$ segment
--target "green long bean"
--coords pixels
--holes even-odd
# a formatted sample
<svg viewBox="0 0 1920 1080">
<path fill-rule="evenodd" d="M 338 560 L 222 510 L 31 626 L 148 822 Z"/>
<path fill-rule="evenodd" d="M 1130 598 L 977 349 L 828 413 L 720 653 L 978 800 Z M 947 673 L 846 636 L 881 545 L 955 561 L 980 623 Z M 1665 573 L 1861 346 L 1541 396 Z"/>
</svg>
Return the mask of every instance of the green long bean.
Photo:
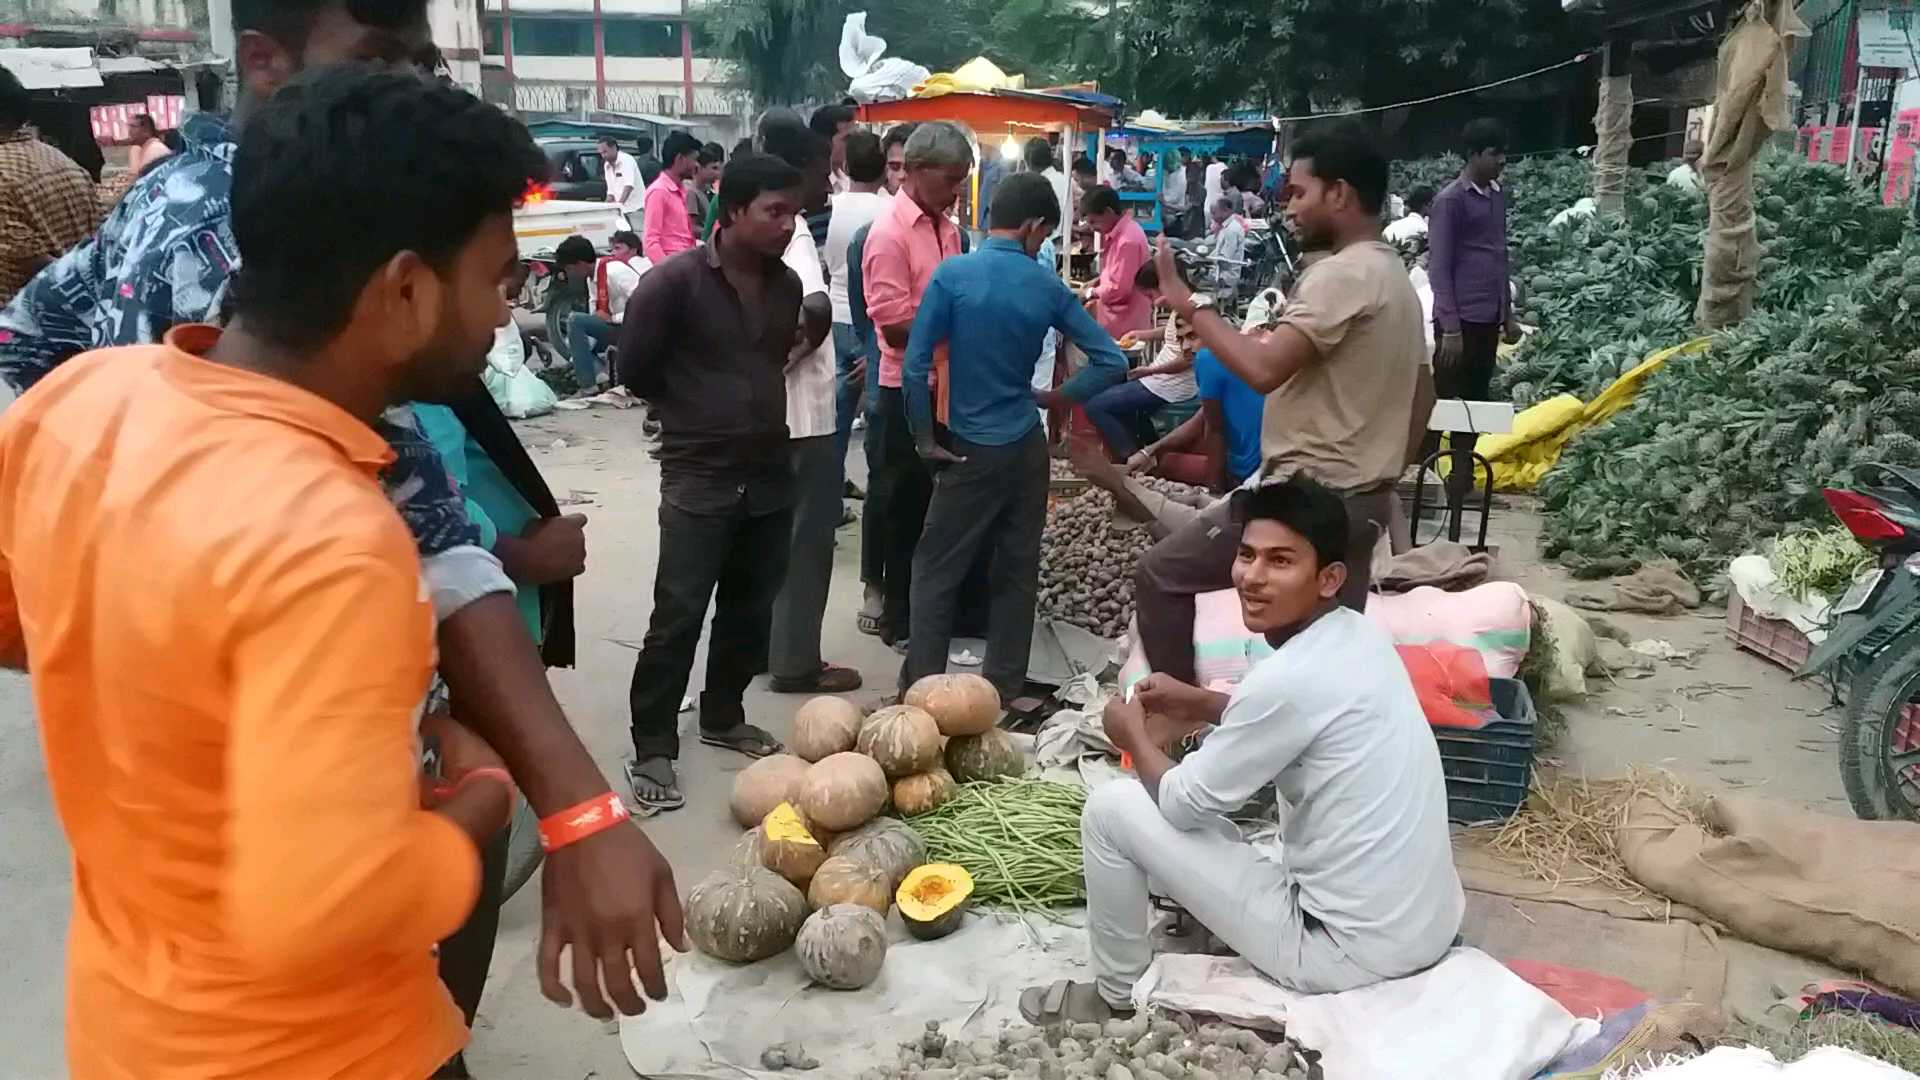
<svg viewBox="0 0 1920 1080">
<path fill-rule="evenodd" d="M 932 812 L 908 820 L 925 843 L 931 860 L 959 865 L 974 878 L 974 897 L 981 903 L 1023 913 L 1075 905 L 1086 899 L 1080 836 L 1080 819 L 1086 791 L 1076 786 L 1036 780 L 962 784 L 954 798 Z"/>
</svg>

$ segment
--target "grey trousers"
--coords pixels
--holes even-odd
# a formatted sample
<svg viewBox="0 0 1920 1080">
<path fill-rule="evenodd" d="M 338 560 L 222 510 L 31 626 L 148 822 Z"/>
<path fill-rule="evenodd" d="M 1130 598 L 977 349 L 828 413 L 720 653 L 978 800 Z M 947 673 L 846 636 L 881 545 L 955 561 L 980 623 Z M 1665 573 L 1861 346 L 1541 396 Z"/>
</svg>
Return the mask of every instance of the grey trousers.
<svg viewBox="0 0 1920 1080">
<path fill-rule="evenodd" d="M 1091 793 L 1083 810 L 1082 825 L 1091 963 L 1099 993 L 1111 1005 L 1131 1008 L 1131 989 L 1151 963 L 1149 881 L 1256 968 L 1286 989 L 1307 993 L 1338 992 L 1383 980 L 1349 958 L 1324 928 L 1300 907 L 1299 891 L 1285 865 L 1240 839 L 1232 824 L 1222 817 L 1212 830 L 1181 831 L 1168 822 L 1138 779 L 1128 777 L 1108 782 Z"/>
<path fill-rule="evenodd" d="M 912 561 L 910 641 L 899 681 L 902 691 L 923 676 L 945 672 L 963 585 L 982 551 L 990 548 L 987 647 L 982 673 L 1008 701 L 1024 688 L 1033 632 L 1041 538 L 1045 522 L 1049 469 L 1045 433 L 1038 425 L 1015 443 L 987 447 L 952 436 L 950 449 L 967 459 L 936 471 L 924 529 Z"/>
<path fill-rule="evenodd" d="M 842 517 L 843 475 L 838 457 L 836 435 L 830 434 L 790 440 L 795 491 L 790 550 L 785 581 L 774 603 L 769 654 L 769 674 L 778 679 L 803 679 L 818 675 L 822 664 L 820 648 L 822 622 L 832 576 L 835 534 Z"/>
</svg>

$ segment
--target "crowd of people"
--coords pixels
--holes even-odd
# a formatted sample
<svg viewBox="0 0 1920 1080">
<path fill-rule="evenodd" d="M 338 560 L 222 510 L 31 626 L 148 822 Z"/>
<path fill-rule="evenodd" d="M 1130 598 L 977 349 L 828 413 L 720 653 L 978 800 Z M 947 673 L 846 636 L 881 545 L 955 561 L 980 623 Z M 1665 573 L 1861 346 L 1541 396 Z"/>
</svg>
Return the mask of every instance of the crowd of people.
<svg viewBox="0 0 1920 1080">
<path fill-rule="evenodd" d="M 1288 220 L 1316 259 L 1283 306 L 1236 324 L 1194 282 L 1163 237 L 1157 251 L 1094 164 L 1035 137 L 993 189 L 980 232 L 962 226 L 974 142 L 951 122 L 860 131 L 851 109 L 770 110 L 731 154 L 677 131 L 636 157 L 603 143 L 609 199 L 637 215 L 602 255 L 581 237 L 560 244 L 554 262 L 585 299 L 564 336 L 582 390 L 617 383 L 647 402 L 658 427 L 660 502 L 651 622 L 631 672 L 628 792 L 612 789 L 556 702 L 545 669 L 574 663 L 572 584 L 585 569 L 588 521 L 565 513 L 477 376 L 524 280 L 510 216 L 548 163 L 517 120 L 425 75 L 436 58 L 423 3 L 235 0 L 237 110 L 189 117 L 180 151 L 156 158 L 104 221 L 50 240 L 0 315 L 0 377 L 20 396 L 0 419 L 0 659 L 31 672 L 54 798 L 75 857 L 66 1041 L 73 1075 L 457 1076 L 494 944 L 508 815 L 519 798 L 533 806 L 546 850 L 538 976 L 547 997 L 604 1018 L 664 996 L 660 947 L 685 948 L 673 872 L 632 818 L 682 807 L 677 717 L 707 628 L 696 724 L 701 742 L 757 759 L 782 749 L 743 704 L 758 675 L 777 693 L 850 693 L 865 680 L 820 652 L 855 420 L 867 460 L 858 623 L 902 654 L 890 691 L 946 669 L 955 635 L 985 637 L 983 673 L 1009 704 L 1025 694 L 1050 468 L 1060 439 L 1087 476 L 1154 523 L 1158 540 L 1135 573 L 1138 636 L 1155 675 L 1106 709 L 1107 731 L 1136 772 L 1094 795 L 1084 821 L 1094 983 L 1022 1003 L 1033 1019 L 1093 1019 L 1129 1007 L 1127 990 L 1146 965 L 1148 876 L 1271 977 L 1303 992 L 1345 989 L 1421 969 L 1444 953 L 1460 923 L 1437 754 L 1388 638 L 1358 613 L 1395 481 L 1421 451 L 1437 382 L 1473 392 L 1510 323 L 1498 128 L 1469 128 L 1467 170 L 1432 201 L 1433 315 L 1381 231 L 1388 163 L 1359 129 L 1330 126 L 1297 139 L 1285 179 Z M 1228 587 L 1276 651 L 1228 696 L 1195 685 L 1194 597 Z M 1166 208 L 1228 224 L 1270 183 L 1184 154 L 1161 163 L 1202 196 Z M 1291 810 L 1282 864 L 1208 825 L 1274 781 Z M 26 148 L 0 78 L 0 181 L 63 199 L 61 169 Z M 1225 496 L 1204 507 L 1148 507 L 1131 470 L 1181 472 Z M 1073 288 L 1060 268 L 1079 230 L 1100 236 L 1097 278 Z M 1142 422 L 1154 408 L 1196 399 L 1193 416 L 1162 434 Z M 1122 187 L 1143 170 L 1122 155 L 1102 164 Z M 1177 764 L 1168 747 L 1200 729 L 1212 734 Z M 1131 342 L 1159 342 L 1151 361 L 1130 363 Z"/>
</svg>

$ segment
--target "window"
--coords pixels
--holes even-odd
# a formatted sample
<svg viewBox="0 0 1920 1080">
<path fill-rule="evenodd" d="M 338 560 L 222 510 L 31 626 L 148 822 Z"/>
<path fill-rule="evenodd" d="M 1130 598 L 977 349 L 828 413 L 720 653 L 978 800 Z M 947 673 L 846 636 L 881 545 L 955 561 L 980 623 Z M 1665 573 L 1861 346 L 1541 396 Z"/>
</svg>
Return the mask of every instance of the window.
<svg viewBox="0 0 1920 1080">
<path fill-rule="evenodd" d="M 603 162 L 596 150 L 570 152 L 562 164 L 560 170 L 561 176 L 564 181 L 572 183 L 584 183 L 601 179 Z"/>
<path fill-rule="evenodd" d="M 513 46 L 516 54 L 532 56 L 592 56 L 594 51 L 591 19 L 569 18 L 542 19 L 517 17 L 512 20 Z"/>
<path fill-rule="evenodd" d="M 604 22 L 604 46 L 607 55 L 626 57 L 677 57 L 681 55 L 680 23 L 670 21 L 631 19 L 612 19 Z"/>
<path fill-rule="evenodd" d="M 503 18 L 497 16 L 486 16 L 482 22 L 483 44 L 482 49 L 484 55 L 502 55 L 504 51 Z"/>
</svg>

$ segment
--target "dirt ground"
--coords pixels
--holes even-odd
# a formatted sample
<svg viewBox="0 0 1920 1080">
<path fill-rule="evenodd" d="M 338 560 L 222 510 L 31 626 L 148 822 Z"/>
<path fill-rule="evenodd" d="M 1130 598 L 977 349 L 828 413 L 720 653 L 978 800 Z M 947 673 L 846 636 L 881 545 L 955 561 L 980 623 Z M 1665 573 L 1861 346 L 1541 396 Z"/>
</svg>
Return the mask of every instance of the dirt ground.
<svg viewBox="0 0 1920 1080">
<path fill-rule="evenodd" d="M 1663 664 L 1648 678 L 1598 686 L 1588 700 L 1567 707 L 1568 729 L 1551 756 L 1559 770 L 1599 777 L 1639 764 L 1665 767 L 1704 792 L 1746 790 L 1828 813 L 1848 814 L 1835 763 L 1835 719 L 1818 688 L 1790 683 L 1786 673 L 1727 644 L 1720 610 L 1673 618 L 1617 617 L 1634 638 L 1658 637 L 1699 655 L 1689 665 Z M 640 435 L 640 411 L 598 407 L 525 421 L 519 428 L 559 499 L 589 516 L 589 565 L 576 596 L 580 667 L 552 676 L 560 699 L 609 778 L 617 778 L 628 753 L 626 692 L 633 656 L 648 624 L 654 566 L 658 471 Z M 34 1080 L 60 1075 L 61 955 L 68 900 L 66 854 L 48 802 L 24 679 L 0 679 L 0 893 L 0 954 L 10 958 L 0 979 L 11 1007 L 0 1014 L 0 1040 L 12 1048 L 0 1066 L 0 1077 Z M 553 1006 L 540 997 L 532 968 L 540 903 L 537 881 L 507 904 L 486 999 L 468 1059 L 477 1077 L 605 1078 L 630 1076 L 613 1026 Z M 687 807 L 645 825 L 674 866 L 682 890 L 719 865 L 738 832 L 725 809 L 732 776 L 746 761 L 687 741 L 681 761 Z M 900 659 L 874 639 L 856 633 L 858 530 L 842 529 L 823 641 L 826 659 L 861 670 L 870 686 L 859 699 L 879 698 L 893 682 Z M 1799 986 L 1819 967 L 1769 951 L 1724 941 L 1730 957 L 1728 1002 L 1735 1016 L 1757 1020 L 1780 992 Z M 1494 512 L 1499 574 L 1542 594 L 1560 596 L 1567 580 L 1537 556 L 1537 522 L 1526 499 Z M 750 719 L 785 737 L 798 700 L 753 689 L 747 701 Z M 864 484 L 857 439 L 848 471 Z"/>
</svg>

